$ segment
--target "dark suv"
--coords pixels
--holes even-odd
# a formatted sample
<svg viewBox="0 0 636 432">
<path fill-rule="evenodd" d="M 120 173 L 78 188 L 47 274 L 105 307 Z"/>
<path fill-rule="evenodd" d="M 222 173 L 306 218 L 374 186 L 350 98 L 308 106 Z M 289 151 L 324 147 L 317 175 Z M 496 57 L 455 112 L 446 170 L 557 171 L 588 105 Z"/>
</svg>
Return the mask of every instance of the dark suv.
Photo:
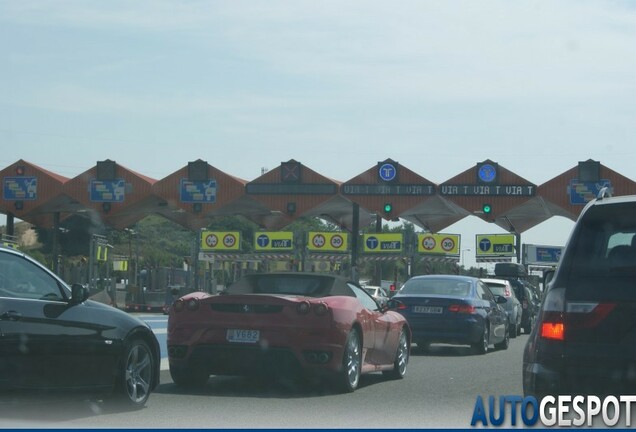
<svg viewBox="0 0 636 432">
<path fill-rule="evenodd" d="M 523 386 L 525 394 L 540 397 L 547 395 L 576 394 L 612 395 L 636 393 L 636 196 L 608 197 L 603 193 L 584 208 L 571 234 L 560 263 L 547 288 L 535 328 L 529 338 L 523 355 Z"/>
</svg>

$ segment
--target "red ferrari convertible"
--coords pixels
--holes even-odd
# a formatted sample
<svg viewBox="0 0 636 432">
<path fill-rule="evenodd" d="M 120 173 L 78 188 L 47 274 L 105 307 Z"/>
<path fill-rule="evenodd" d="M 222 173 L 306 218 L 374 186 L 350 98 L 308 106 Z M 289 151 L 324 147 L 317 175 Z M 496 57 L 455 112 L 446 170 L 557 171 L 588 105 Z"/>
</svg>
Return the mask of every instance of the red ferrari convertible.
<svg viewBox="0 0 636 432">
<path fill-rule="evenodd" d="M 381 371 L 390 378 L 403 378 L 406 372 L 410 352 L 411 334 L 408 324 L 402 315 L 379 304 L 360 286 L 339 276 L 311 273 L 268 273 L 246 275 L 218 296 L 197 292 L 186 295 L 176 301 L 169 313 L 167 341 L 171 376 L 176 385 L 183 386 L 205 385 L 210 374 L 222 375 L 288 374 L 295 371 L 305 374 L 325 373 L 333 377 L 339 389 L 351 393 L 357 388 L 361 374 Z"/>
</svg>

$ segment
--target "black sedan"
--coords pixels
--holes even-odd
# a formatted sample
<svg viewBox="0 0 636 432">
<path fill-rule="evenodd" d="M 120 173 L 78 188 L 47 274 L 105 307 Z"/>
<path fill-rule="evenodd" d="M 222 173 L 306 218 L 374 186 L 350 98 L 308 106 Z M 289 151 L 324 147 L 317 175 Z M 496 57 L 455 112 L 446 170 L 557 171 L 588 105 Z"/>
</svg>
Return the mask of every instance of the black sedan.
<svg viewBox="0 0 636 432">
<path fill-rule="evenodd" d="M 130 408 L 142 407 L 159 382 L 160 352 L 158 341 L 148 325 L 142 321 L 110 306 L 88 300 L 88 290 L 78 283 L 69 287 L 57 276 L 29 256 L 15 250 L 0 247 L 0 389 L 84 390 Z"/>
<path fill-rule="evenodd" d="M 507 301 L 504 297 L 494 296 L 484 282 L 474 277 L 450 275 L 427 275 L 414 277 L 408 280 L 400 290 L 392 299 L 391 306 L 397 307 L 398 312 L 405 316 L 411 328 L 413 341 L 422 349 L 427 349 L 430 343 L 443 343 L 463 345 L 471 345 L 476 352 L 484 355 L 492 344 L 499 349 L 507 349 L 509 344 L 508 320 L 505 312 L 501 305 Z"/>
</svg>

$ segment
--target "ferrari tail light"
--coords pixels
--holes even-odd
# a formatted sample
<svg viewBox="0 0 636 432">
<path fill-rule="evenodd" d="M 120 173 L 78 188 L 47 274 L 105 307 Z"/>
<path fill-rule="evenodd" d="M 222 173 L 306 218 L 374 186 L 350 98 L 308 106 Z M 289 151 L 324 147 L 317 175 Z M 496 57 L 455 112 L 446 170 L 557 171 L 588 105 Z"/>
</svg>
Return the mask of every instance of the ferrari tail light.
<svg viewBox="0 0 636 432">
<path fill-rule="evenodd" d="M 199 307 L 199 303 L 198 299 L 194 298 L 187 299 L 186 306 L 189 311 L 196 311 Z"/>
<path fill-rule="evenodd" d="M 179 299 L 175 301 L 173 305 L 173 309 L 175 312 L 179 312 L 183 311 L 185 307 L 185 302 L 181 299 Z"/>
<path fill-rule="evenodd" d="M 316 315 L 321 316 L 327 314 L 328 310 L 328 306 L 324 302 L 320 302 L 314 306 L 313 310 Z"/>
<path fill-rule="evenodd" d="M 296 309 L 298 314 L 302 315 L 306 315 L 310 310 L 311 306 L 309 302 L 307 301 L 301 301 L 301 302 L 297 304 Z"/>
<path fill-rule="evenodd" d="M 458 313 L 466 313 L 470 314 L 475 312 L 475 307 L 471 305 L 465 304 L 453 304 L 448 307 L 449 312 Z"/>
</svg>

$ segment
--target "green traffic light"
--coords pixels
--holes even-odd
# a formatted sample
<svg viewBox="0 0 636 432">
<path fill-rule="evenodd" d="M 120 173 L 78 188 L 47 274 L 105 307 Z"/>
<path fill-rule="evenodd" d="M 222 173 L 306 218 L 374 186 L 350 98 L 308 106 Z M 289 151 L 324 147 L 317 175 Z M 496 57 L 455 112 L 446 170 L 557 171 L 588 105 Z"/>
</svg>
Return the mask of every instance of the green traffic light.
<svg viewBox="0 0 636 432">
<path fill-rule="evenodd" d="M 484 204 L 482 207 L 483 213 L 488 214 L 490 214 L 492 212 L 492 208 L 490 204 Z"/>
<path fill-rule="evenodd" d="M 390 213 L 392 210 L 392 204 L 388 203 L 385 203 L 384 206 L 384 212 L 386 213 Z"/>
</svg>

